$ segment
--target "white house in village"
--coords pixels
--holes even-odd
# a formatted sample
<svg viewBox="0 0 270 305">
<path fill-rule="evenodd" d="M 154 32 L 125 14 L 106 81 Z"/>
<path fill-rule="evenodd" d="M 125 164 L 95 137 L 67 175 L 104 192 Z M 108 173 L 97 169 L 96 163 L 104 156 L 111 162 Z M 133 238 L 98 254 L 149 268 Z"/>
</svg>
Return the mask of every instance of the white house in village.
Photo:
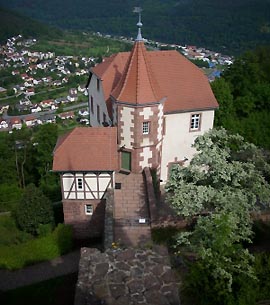
<svg viewBox="0 0 270 305">
<path fill-rule="evenodd" d="M 103 200 L 107 187 L 114 187 L 114 173 L 118 171 L 141 173 L 145 167 L 155 168 L 160 178 L 164 183 L 168 178 L 170 166 L 175 163 L 183 164 L 192 158 L 194 151 L 192 145 L 197 136 L 212 128 L 214 119 L 214 112 L 218 105 L 207 79 L 203 72 L 177 51 L 147 51 L 141 33 L 142 23 L 138 22 L 138 35 L 131 52 L 118 53 L 106 58 L 102 62 L 91 69 L 88 86 L 90 127 L 77 128 L 58 140 L 54 153 L 54 159 L 53 170 L 60 173 L 62 184 L 62 193 L 65 221 L 74 225 L 78 232 L 92 225 L 91 230 L 97 225 L 97 221 L 104 206 Z"/>
</svg>

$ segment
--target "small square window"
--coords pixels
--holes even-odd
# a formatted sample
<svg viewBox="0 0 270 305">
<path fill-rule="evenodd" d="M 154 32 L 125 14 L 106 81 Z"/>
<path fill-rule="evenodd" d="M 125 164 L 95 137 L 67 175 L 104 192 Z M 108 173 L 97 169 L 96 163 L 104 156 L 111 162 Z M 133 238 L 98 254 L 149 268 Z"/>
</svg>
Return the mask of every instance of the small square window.
<svg viewBox="0 0 270 305">
<path fill-rule="evenodd" d="M 201 118 L 201 114 L 193 114 L 192 116 L 191 114 L 190 129 L 192 131 L 199 130 L 200 128 Z"/>
<path fill-rule="evenodd" d="M 88 215 L 92 215 L 93 213 L 93 208 L 92 204 L 86 204 L 85 207 L 85 214 Z"/>
<path fill-rule="evenodd" d="M 83 188 L 83 179 L 81 178 L 77 178 L 77 188 L 78 190 L 82 190 Z"/>
<path fill-rule="evenodd" d="M 142 129 L 142 133 L 145 134 L 149 134 L 150 130 L 150 122 L 143 122 Z"/>
</svg>

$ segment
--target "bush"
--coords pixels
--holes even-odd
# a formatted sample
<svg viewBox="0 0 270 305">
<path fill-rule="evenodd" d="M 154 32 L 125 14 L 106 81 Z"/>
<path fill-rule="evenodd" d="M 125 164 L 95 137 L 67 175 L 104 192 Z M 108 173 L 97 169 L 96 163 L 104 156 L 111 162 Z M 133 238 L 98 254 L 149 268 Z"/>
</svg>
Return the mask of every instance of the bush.
<svg viewBox="0 0 270 305">
<path fill-rule="evenodd" d="M 59 224 L 53 233 L 54 238 L 57 244 L 61 254 L 66 253 L 72 248 L 73 244 L 73 235 L 71 226 L 66 225 L 62 224 Z"/>
<path fill-rule="evenodd" d="M 0 212 L 3 212 L 12 211 L 16 209 L 21 198 L 22 192 L 22 191 L 16 184 L 12 184 L 4 183 L 2 184 L 0 184 Z"/>
<path fill-rule="evenodd" d="M 54 218 L 52 205 L 48 198 L 43 194 L 41 190 L 37 188 L 34 184 L 29 184 L 25 189 L 22 197 L 20 201 L 17 209 L 14 214 L 18 227 L 22 230 L 32 234 L 33 235 L 38 235 L 38 229 L 41 224 L 49 224 L 54 225 Z"/>
<path fill-rule="evenodd" d="M 5 246 L 0 248 L 0 268 L 11 269 L 9 270 L 19 269 L 29 265 L 43 261 L 49 260 L 57 257 L 70 251 L 72 247 L 72 231 L 70 226 L 59 224 L 57 228 L 50 234 L 44 237 L 37 238 L 21 244 L 17 245 Z"/>
<path fill-rule="evenodd" d="M 9 215 L 1 215 L 0 218 L 0 247 L 5 246 L 17 244 L 24 242 L 33 238 L 33 236 L 25 232 L 21 231 L 16 227 L 15 220 Z"/>
</svg>

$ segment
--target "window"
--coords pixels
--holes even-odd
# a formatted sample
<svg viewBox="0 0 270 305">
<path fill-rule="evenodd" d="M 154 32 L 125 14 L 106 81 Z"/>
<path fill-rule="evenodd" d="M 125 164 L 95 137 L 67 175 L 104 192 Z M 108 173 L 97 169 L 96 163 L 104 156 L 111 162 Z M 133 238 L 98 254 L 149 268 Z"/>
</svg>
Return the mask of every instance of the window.
<svg viewBox="0 0 270 305">
<path fill-rule="evenodd" d="M 142 129 L 142 133 L 145 134 L 149 134 L 150 130 L 150 122 L 143 122 Z"/>
<path fill-rule="evenodd" d="M 83 179 L 81 178 L 77 178 L 77 188 L 78 190 L 82 190 L 83 188 Z"/>
<path fill-rule="evenodd" d="M 97 120 L 100 124 L 100 108 L 98 104 L 97 107 Z"/>
<path fill-rule="evenodd" d="M 100 81 L 101 80 L 97 79 L 97 91 L 101 90 L 100 89 Z"/>
<path fill-rule="evenodd" d="M 103 112 L 103 122 L 106 122 L 107 121 L 106 116 L 105 112 L 104 114 Z"/>
<path fill-rule="evenodd" d="M 93 97 L 91 96 L 90 104 L 91 112 L 94 113 L 94 108 L 93 101 Z"/>
<path fill-rule="evenodd" d="M 200 129 L 201 118 L 201 114 L 193 114 L 192 116 L 191 114 L 190 129 L 191 131 L 195 131 Z"/>
<path fill-rule="evenodd" d="M 93 213 L 93 208 L 92 204 L 86 204 L 85 207 L 85 214 L 88 215 L 92 215 Z"/>
</svg>

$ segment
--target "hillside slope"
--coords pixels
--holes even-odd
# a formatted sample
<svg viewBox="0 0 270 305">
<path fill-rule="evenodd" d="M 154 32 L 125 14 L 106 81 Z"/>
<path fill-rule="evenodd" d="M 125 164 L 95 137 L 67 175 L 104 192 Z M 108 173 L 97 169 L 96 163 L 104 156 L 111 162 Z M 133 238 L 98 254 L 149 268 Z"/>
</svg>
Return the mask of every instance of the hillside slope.
<svg viewBox="0 0 270 305">
<path fill-rule="evenodd" d="M 23 16 L 17 13 L 12 12 L 8 10 L 0 8 L 0 41 L 4 41 L 8 38 L 20 34 L 26 37 L 46 37 L 55 38 L 61 36 L 61 31 L 39 22 Z"/>
<path fill-rule="evenodd" d="M 140 4 L 143 8 L 143 33 L 145 37 L 166 42 L 185 44 L 194 44 L 228 52 L 237 53 L 260 44 L 270 44 L 270 0 L 165 0 L 141 0 Z M 66 28 L 98 31 L 106 33 L 128 36 L 133 36 L 137 33 L 135 27 L 137 16 L 131 12 L 134 6 L 138 5 L 138 1 L 134 0 L 87 0 L 79 0 L 75 1 L 69 0 L 8 0 L 10 1 L 0 0 L 1 5 L 15 9 L 24 14 L 51 24 Z"/>
</svg>

